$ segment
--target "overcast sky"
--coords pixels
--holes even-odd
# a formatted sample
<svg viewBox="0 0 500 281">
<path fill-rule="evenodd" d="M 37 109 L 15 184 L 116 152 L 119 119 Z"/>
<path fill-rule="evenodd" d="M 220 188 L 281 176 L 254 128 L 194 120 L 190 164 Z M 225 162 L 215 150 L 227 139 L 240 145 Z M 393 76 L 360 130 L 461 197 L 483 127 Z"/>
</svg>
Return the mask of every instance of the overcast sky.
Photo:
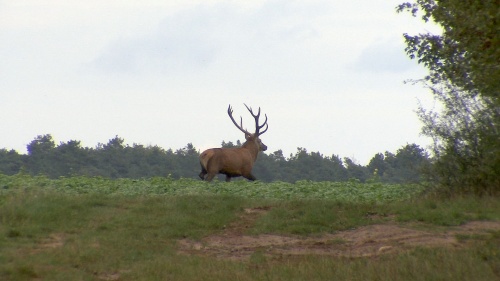
<svg viewBox="0 0 500 281">
<path fill-rule="evenodd" d="M 235 118 L 242 116 L 246 127 L 253 131 L 253 121 L 243 104 L 262 109 L 268 116 L 269 129 L 261 138 L 271 153 L 281 148 L 287 156 L 299 147 L 329 156 L 333 154 L 354 159 L 364 166 L 377 152 L 394 151 L 408 143 L 416 143 L 425 147 L 430 141 L 419 135 L 421 125 L 415 113 L 418 99 L 429 99 L 429 93 L 421 87 L 402 83 L 407 79 L 424 77 L 425 69 L 405 56 L 402 34 L 426 32 L 433 28 L 406 14 L 397 14 L 394 7 L 403 0 L 313 1 L 296 1 L 286 0 L 266 1 L 124 0 L 116 1 L 98 0 L 0 1 L 0 148 L 14 149 L 26 154 L 26 145 L 38 135 L 51 134 L 57 143 L 80 139 L 85 147 L 93 147 L 119 135 L 128 144 L 156 145 L 176 150 L 191 142 L 198 149 L 220 146 L 221 141 L 243 140 L 243 134 L 233 126 L 226 112 L 229 103 L 233 105 Z"/>
</svg>

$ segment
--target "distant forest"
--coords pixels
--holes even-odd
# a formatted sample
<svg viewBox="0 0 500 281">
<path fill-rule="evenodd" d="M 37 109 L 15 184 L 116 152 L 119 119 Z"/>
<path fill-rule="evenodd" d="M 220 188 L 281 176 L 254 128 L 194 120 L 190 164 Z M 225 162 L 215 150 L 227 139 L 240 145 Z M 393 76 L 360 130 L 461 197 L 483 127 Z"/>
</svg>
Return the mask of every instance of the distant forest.
<svg viewBox="0 0 500 281">
<path fill-rule="evenodd" d="M 47 134 L 37 137 L 27 145 L 28 155 L 20 154 L 14 150 L 0 149 L 0 173 L 11 175 L 22 172 L 32 175 L 43 175 L 53 178 L 75 176 L 84 176 L 114 178 L 132 178 L 171 177 L 175 179 L 181 178 L 197 178 L 200 171 L 198 156 L 200 152 L 190 142 L 183 148 L 175 150 L 162 148 L 157 146 L 144 146 L 139 144 L 125 145 L 123 139 L 117 136 L 105 144 L 99 144 L 94 148 L 82 147 L 80 141 L 73 140 L 56 145 L 51 135 Z M 271 153 L 260 153 L 254 168 L 253 173 L 259 180 L 268 182 L 277 181 L 294 182 L 300 180 L 323 181 L 339 181 L 358 180 L 362 182 L 373 180 L 388 183 L 410 183 L 422 181 L 423 172 L 430 164 L 430 160 L 425 150 L 415 144 L 407 144 L 399 149 L 394 153 L 388 152 L 375 154 L 367 166 L 359 165 L 349 158 L 341 158 L 336 155 L 326 156 L 318 152 L 309 152 L 304 148 L 297 148 L 296 153 L 285 157 L 281 149 Z M 235 143 L 222 141 L 221 147 L 232 147 L 240 145 L 239 140 Z"/>
</svg>

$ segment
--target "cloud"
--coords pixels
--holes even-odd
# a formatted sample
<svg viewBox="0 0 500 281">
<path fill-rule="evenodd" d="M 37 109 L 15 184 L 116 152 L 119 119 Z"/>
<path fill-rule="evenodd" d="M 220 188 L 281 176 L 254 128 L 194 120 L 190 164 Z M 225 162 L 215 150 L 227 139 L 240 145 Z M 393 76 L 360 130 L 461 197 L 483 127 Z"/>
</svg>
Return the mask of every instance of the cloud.
<svg viewBox="0 0 500 281">
<path fill-rule="evenodd" d="M 241 52 L 246 52 L 247 57 L 239 57 L 238 60 L 250 60 L 256 58 L 266 61 L 270 57 L 283 57 L 283 50 L 297 48 L 296 44 L 318 36 L 319 32 L 309 20 L 313 15 L 304 12 L 303 9 L 315 11 L 314 5 L 293 5 L 286 1 L 272 1 L 259 6 L 245 9 L 227 2 L 209 5 L 201 4 L 177 12 L 164 18 L 156 27 L 147 34 L 133 38 L 121 38 L 113 42 L 92 61 L 91 65 L 95 68 L 114 73 L 139 73 L 158 72 L 167 73 L 171 72 L 201 70 L 209 67 L 218 60 L 226 61 L 235 56 L 240 56 Z M 316 8 L 317 13 L 322 12 Z"/>
<path fill-rule="evenodd" d="M 363 50 L 357 59 L 351 66 L 353 68 L 357 71 L 381 73 L 396 73 L 408 71 L 413 69 L 416 67 L 416 63 L 408 58 L 404 52 L 405 47 L 402 40 L 392 39 L 375 43 L 369 46 Z"/>
<path fill-rule="evenodd" d="M 395 14 L 393 1 L 336 1 L 314 0 L 302 1 L 276 0 L 238 1 L 209 0 L 163 1 L 159 0 L 133 1 L 55 1 L 41 5 L 34 0 L 29 4 L 7 5 L 0 13 L 0 40 L 9 44 L 0 45 L 0 81 L 2 85 L 0 117 L 4 120 L 4 131 L 12 132 L 7 139 L 3 139 L 0 147 L 14 147 L 39 134 L 50 133 L 63 140 L 78 139 L 91 146 L 118 135 L 130 142 L 157 144 L 164 147 L 179 148 L 190 142 L 197 146 L 218 145 L 222 139 L 229 140 L 243 137 L 234 129 L 225 112 L 229 102 L 244 119 L 249 117 L 242 103 L 262 108 L 269 117 L 271 127 L 265 140 L 270 150 L 281 149 L 286 153 L 295 151 L 298 146 L 327 154 L 334 153 L 364 160 L 377 152 L 388 150 L 418 137 L 418 125 L 412 110 L 415 106 L 414 96 L 424 90 L 401 83 L 405 79 L 423 76 L 417 64 L 405 56 L 401 34 L 418 28 L 414 21 Z M 372 131 L 376 124 L 386 131 Z"/>
<path fill-rule="evenodd" d="M 154 71 L 167 72 L 187 70 L 208 66 L 215 58 L 216 54 L 216 43 L 207 35 L 207 29 L 213 28 L 208 25 L 203 28 L 203 24 L 196 21 L 196 16 L 185 13 L 166 20 L 151 34 L 143 37 L 133 38 L 122 38 L 112 43 L 94 60 L 93 65 L 105 71 L 118 73 L 125 72 L 134 72 L 132 73 Z"/>
</svg>

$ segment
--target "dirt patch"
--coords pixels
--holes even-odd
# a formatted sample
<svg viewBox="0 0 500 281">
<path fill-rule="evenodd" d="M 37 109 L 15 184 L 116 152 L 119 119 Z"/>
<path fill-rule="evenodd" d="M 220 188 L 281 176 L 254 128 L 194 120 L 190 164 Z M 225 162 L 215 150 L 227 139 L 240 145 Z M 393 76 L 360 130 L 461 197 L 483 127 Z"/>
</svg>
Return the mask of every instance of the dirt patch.
<svg viewBox="0 0 500 281">
<path fill-rule="evenodd" d="M 463 244 L 456 239 L 458 234 L 466 235 L 486 233 L 490 230 L 500 231 L 500 222 L 482 221 L 471 222 L 461 226 L 444 228 L 437 230 L 421 230 L 411 226 L 397 225 L 393 223 L 364 226 L 353 230 L 343 231 L 337 233 L 311 237 L 290 236 L 267 234 L 253 236 L 245 235 L 247 229 L 251 228 L 259 216 L 263 215 L 270 208 L 257 208 L 255 209 L 246 209 L 240 219 L 228 226 L 220 233 L 206 237 L 199 241 L 184 239 L 178 241 L 179 252 L 183 254 L 209 256 L 225 259 L 236 260 L 246 260 L 256 252 L 273 257 L 307 255 L 315 255 L 345 257 L 370 257 L 390 253 L 399 252 L 419 246 L 426 247 L 459 247 Z"/>
<path fill-rule="evenodd" d="M 34 252 L 38 252 L 43 250 L 52 249 L 58 248 L 63 246 L 65 241 L 65 235 L 61 233 L 56 233 L 52 234 L 48 237 L 41 240 L 39 242 L 36 247 L 35 246 Z"/>
<path fill-rule="evenodd" d="M 121 275 L 120 273 L 102 273 L 98 275 L 98 279 L 103 280 L 107 280 L 111 281 L 115 280 L 119 280 Z"/>
</svg>

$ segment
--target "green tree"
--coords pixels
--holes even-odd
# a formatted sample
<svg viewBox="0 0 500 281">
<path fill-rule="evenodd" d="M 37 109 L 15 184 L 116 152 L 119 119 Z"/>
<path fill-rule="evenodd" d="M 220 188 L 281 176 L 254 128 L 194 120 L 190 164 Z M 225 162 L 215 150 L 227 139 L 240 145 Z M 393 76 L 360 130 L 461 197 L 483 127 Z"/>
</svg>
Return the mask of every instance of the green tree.
<svg viewBox="0 0 500 281">
<path fill-rule="evenodd" d="M 500 16 L 498 0 L 418 0 L 412 3 L 403 3 L 397 7 L 398 12 L 409 11 L 415 16 L 420 16 L 425 21 L 432 21 L 442 27 L 442 34 L 434 34 L 404 35 L 407 44 L 406 51 L 410 58 L 416 59 L 429 70 L 429 75 L 418 81 L 430 89 L 434 96 L 443 106 L 443 110 L 428 110 L 420 106 L 418 113 L 424 124 L 423 133 L 434 140 L 433 149 L 435 160 L 432 176 L 450 191 L 472 191 L 478 193 L 500 193 L 500 37 Z"/>
<path fill-rule="evenodd" d="M 57 177 L 58 176 L 69 176 L 80 173 L 80 169 L 84 166 L 87 161 L 88 154 L 85 149 L 81 147 L 81 141 L 71 140 L 66 143 L 62 142 L 53 150 L 53 154 L 52 159 L 54 160 L 51 164 L 56 174 L 51 176 Z"/>
<path fill-rule="evenodd" d="M 331 180 L 338 181 L 344 181 L 348 180 L 348 171 L 344 165 L 339 155 L 333 155 L 327 160 L 329 160 L 331 169 L 331 174 L 333 175 L 333 179 Z"/>
<path fill-rule="evenodd" d="M 189 177 L 193 177 L 199 173 L 199 152 L 192 143 L 188 143 L 184 148 L 180 149 L 175 152 L 176 158 L 177 167 L 177 171 L 172 173 L 174 177 L 183 177 L 187 178 Z"/>
<path fill-rule="evenodd" d="M 407 2 L 399 5 L 397 11 L 409 11 L 414 16 L 420 16 L 425 22 L 432 21 L 442 27 L 443 33 L 439 35 L 429 33 L 416 35 L 404 34 L 407 45 L 406 52 L 413 58 L 417 58 L 419 62 L 429 69 L 429 76 L 425 79 L 434 84 L 438 85 L 445 81 L 449 81 L 461 90 L 474 94 L 479 94 L 486 97 L 496 98 L 496 106 L 500 105 L 498 99 L 500 92 L 500 17 L 499 8 L 500 4 L 498 0 L 418 0 L 412 3 Z"/>
<path fill-rule="evenodd" d="M 242 145 L 240 141 L 241 140 L 237 140 L 236 144 L 235 144 L 231 141 L 228 142 L 222 141 L 221 146 L 223 148 L 229 148 L 240 147 Z"/>
<path fill-rule="evenodd" d="M 500 109 L 495 109 L 486 104 L 483 98 L 462 95 L 460 91 L 452 88 L 448 91 L 436 92 L 435 96 L 445 104 L 444 109 L 440 112 L 425 109 L 420 107 L 418 114 L 423 123 L 423 133 L 433 138 L 433 151 L 435 158 L 435 162 L 431 171 L 430 176 L 439 180 L 440 183 L 452 192 L 458 192 L 462 191 L 480 193 L 486 192 L 492 194 L 500 192 Z"/>
<path fill-rule="evenodd" d="M 385 160 L 384 154 L 380 153 L 377 153 L 369 162 L 368 166 L 367 167 L 371 175 L 375 177 L 384 178 L 384 177 L 389 169 L 389 165 Z"/>
<path fill-rule="evenodd" d="M 37 136 L 34 140 L 27 145 L 28 156 L 26 165 L 29 172 L 34 175 L 43 174 L 50 176 L 57 174 L 57 173 L 53 168 L 55 143 L 52 136 L 49 134 Z"/>
<path fill-rule="evenodd" d="M 398 183 L 405 183 L 409 182 L 416 183 L 420 182 L 422 179 L 422 173 L 429 164 L 429 159 L 424 149 L 419 146 L 415 144 L 407 144 L 407 145 L 397 150 L 392 162 L 391 165 L 393 176 L 391 182 Z"/>
<path fill-rule="evenodd" d="M 364 182 L 370 177 L 369 173 L 368 168 L 356 163 L 351 159 L 345 156 L 344 161 L 344 162 L 346 166 L 347 172 L 349 179 L 356 179 L 362 182 Z"/>
<path fill-rule="evenodd" d="M 103 176 L 113 178 L 124 178 L 128 177 L 128 169 L 130 168 L 130 164 L 127 160 L 125 147 L 124 143 L 124 139 L 115 136 L 114 138 L 109 140 L 107 144 L 98 144 L 98 147 L 96 148 L 97 164 L 99 168 L 103 171 Z"/>
<path fill-rule="evenodd" d="M 2 173 L 8 175 L 13 175 L 18 173 L 21 169 L 23 165 L 23 157 L 18 153 L 14 150 L 0 149 L 0 173 Z"/>
</svg>

